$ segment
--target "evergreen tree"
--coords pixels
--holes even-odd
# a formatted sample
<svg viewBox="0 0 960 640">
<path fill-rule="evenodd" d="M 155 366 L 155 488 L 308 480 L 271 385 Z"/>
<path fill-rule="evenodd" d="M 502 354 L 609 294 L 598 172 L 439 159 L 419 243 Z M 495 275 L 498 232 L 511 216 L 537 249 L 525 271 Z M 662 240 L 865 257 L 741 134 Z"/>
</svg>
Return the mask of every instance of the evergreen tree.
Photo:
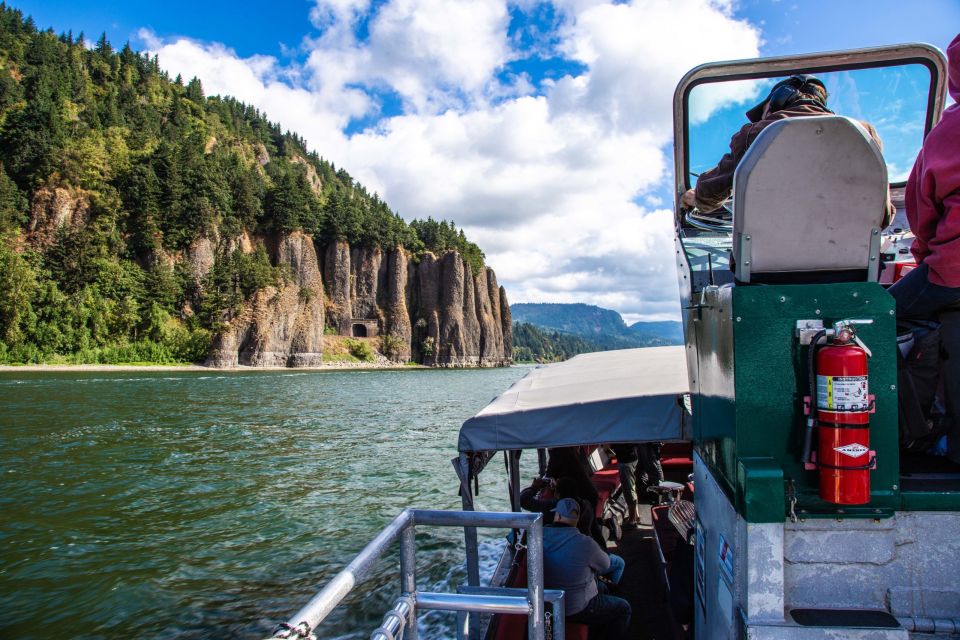
<svg viewBox="0 0 960 640">
<path fill-rule="evenodd" d="M 299 133 L 284 131 L 257 108 L 229 97 L 207 97 L 199 79 L 169 78 L 156 57 L 138 53 L 127 43 L 117 51 L 103 33 L 88 50 L 83 33 L 38 31 L 33 20 L 0 1 L 0 362 L 34 362 L 60 358 L 103 363 L 131 357 L 160 361 L 203 358 L 213 331 L 261 288 L 283 285 L 282 271 L 271 264 L 266 252 L 218 254 L 211 272 L 201 280 L 183 258 L 199 237 L 233 239 L 246 231 L 255 235 L 304 231 L 321 243 L 342 239 L 356 246 L 404 247 L 417 259 L 425 252 L 460 251 L 475 274 L 483 265 L 483 254 L 452 222 L 429 219 L 409 224 L 349 174 L 311 149 Z"/>
</svg>

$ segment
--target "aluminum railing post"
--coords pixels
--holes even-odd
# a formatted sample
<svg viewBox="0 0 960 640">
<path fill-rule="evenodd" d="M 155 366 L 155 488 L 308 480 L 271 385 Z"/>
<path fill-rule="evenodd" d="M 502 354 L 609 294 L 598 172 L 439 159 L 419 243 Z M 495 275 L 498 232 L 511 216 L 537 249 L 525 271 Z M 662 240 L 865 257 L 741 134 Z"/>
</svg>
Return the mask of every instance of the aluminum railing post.
<svg viewBox="0 0 960 640">
<path fill-rule="evenodd" d="M 510 451 L 510 473 L 511 501 L 514 507 L 512 511 L 521 512 L 520 499 L 520 471 L 519 467 L 520 457 L 520 451 Z"/>
<path fill-rule="evenodd" d="M 563 591 L 560 591 L 559 596 L 555 598 L 553 602 L 552 621 L 552 632 L 553 640 L 565 640 L 565 601 Z"/>
<path fill-rule="evenodd" d="M 529 640 L 545 640 L 544 613 L 543 543 L 543 517 L 539 514 L 528 529 L 527 546 L 528 597 L 531 608 L 530 615 L 528 619 L 528 632 Z"/>
<path fill-rule="evenodd" d="M 415 522 L 413 517 L 400 534 L 400 547 L 401 591 L 403 595 L 412 597 L 413 605 L 409 611 L 404 637 L 408 640 L 418 640 L 417 614 L 415 598 L 416 594 L 416 555 L 415 532 Z"/>
<path fill-rule="evenodd" d="M 464 537 L 468 586 L 480 586 L 479 551 L 478 535 L 476 527 L 464 526 Z M 466 453 L 461 453 L 459 457 L 460 466 L 458 472 L 461 482 L 462 511 L 467 512 L 474 511 L 472 488 L 470 484 L 470 460 Z M 479 635 L 480 627 L 479 617 L 474 615 L 468 615 L 468 636 L 475 638 Z"/>
<path fill-rule="evenodd" d="M 469 623 L 468 625 L 469 613 L 462 611 L 457 611 L 457 640 L 470 640 Z"/>
</svg>

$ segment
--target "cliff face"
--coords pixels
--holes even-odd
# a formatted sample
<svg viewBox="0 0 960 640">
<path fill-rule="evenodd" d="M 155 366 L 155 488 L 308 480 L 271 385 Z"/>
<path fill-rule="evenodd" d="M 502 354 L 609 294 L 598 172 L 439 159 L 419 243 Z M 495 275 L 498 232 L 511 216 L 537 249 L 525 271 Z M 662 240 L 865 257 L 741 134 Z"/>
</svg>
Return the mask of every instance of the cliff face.
<svg viewBox="0 0 960 640">
<path fill-rule="evenodd" d="M 480 367 L 503 366 L 510 363 L 510 316 L 505 291 L 497 286 L 495 274 L 488 267 L 475 276 L 458 252 L 450 251 L 439 257 L 426 253 L 417 265 L 401 247 L 385 252 L 378 248 L 350 247 L 345 241 L 318 247 L 308 235 L 297 232 L 271 240 L 251 239 L 231 245 L 249 253 L 259 246 L 268 246 L 273 264 L 283 267 L 288 275 L 285 285 L 267 287 L 256 292 L 216 336 L 206 364 L 223 367 L 242 365 L 281 366 L 313 366 L 321 363 L 324 328 L 329 327 L 337 334 L 358 337 L 380 337 L 380 351 L 397 363 L 413 360 L 430 366 L 449 367 Z M 206 257 L 208 246 L 196 252 Z"/>
<path fill-rule="evenodd" d="M 244 306 L 239 314 L 226 323 L 226 327 L 215 337 L 206 363 L 210 366 L 229 367 L 239 364 L 255 366 L 314 366 L 322 363 L 322 352 L 324 321 L 323 285 L 312 239 L 303 233 L 295 232 L 279 239 L 273 248 L 273 261 L 289 268 L 289 279 L 282 287 L 271 286 L 258 290 Z"/>
</svg>

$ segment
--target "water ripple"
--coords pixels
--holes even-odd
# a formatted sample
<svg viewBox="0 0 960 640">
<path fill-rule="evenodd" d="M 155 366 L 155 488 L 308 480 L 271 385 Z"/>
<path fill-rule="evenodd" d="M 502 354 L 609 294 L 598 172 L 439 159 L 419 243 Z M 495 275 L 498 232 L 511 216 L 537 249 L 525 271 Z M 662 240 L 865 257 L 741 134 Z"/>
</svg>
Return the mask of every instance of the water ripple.
<svg viewBox="0 0 960 640">
<path fill-rule="evenodd" d="M 134 635 L 155 638 L 262 637 L 303 604 L 404 507 L 459 508 L 451 462 L 459 424 L 525 373 L 522 369 L 468 371 L 247 372 L 224 375 L 188 372 L 126 373 L 0 372 L 0 504 L 5 520 L 0 541 L 0 637 L 41 638 L 52 623 L 76 638 L 116 638 Z M 324 637 L 367 638 L 397 594 L 396 553 L 392 551 L 371 575 L 364 592 L 351 595 L 324 628 Z M 419 531 L 418 567 L 420 587 L 448 591 L 465 580 L 461 535 L 456 530 Z M 491 473 L 483 479 L 480 507 L 504 509 L 504 474 Z M 428 613 L 420 627 L 438 638 L 450 634 L 452 616 Z M 494 531 L 481 545 L 485 571 L 491 571 L 502 546 Z"/>
</svg>

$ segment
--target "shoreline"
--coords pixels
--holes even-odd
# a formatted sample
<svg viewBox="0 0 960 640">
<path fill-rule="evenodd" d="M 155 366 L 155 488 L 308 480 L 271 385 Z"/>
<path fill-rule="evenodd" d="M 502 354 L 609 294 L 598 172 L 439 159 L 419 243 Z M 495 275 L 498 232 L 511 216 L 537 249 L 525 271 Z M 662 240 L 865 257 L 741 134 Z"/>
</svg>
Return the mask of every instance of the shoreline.
<svg viewBox="0 0 960 640">
<path fill-rule="evenodd" d="M 399 363 L 357 362 L 344 362 L 342 363 L 327 363 L 322 365 L 307 367 L 283 367 L 238 365 L 234 367 L 212 367 L 194 364 L 45 364 L 0 365 L 0 373 L 23 372 L 141 372 L 145 371 L 238 373 L 247 372 L 296 372 L 379 369 L 410 370 L 434 368 L 421 365 L 407 365 Z"/>
</svg>

